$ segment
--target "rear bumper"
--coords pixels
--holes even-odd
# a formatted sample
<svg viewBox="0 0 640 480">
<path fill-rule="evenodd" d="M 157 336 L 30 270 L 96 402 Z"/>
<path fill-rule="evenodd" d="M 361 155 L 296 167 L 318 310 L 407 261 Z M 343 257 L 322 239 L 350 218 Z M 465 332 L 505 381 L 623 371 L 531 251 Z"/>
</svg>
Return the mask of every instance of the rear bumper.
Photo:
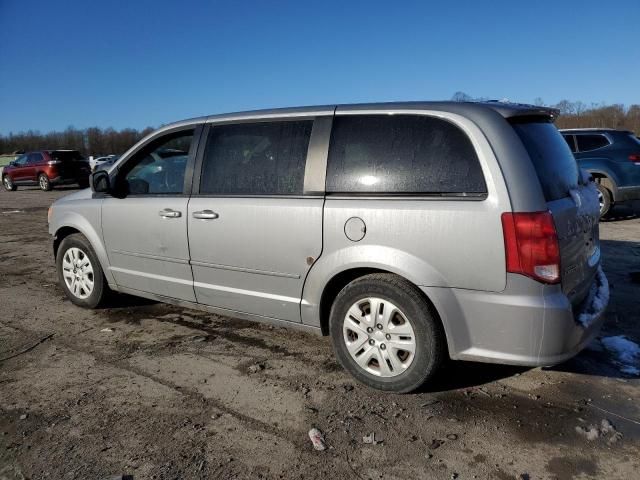
<svg viewBox="0 0 640 480">
<path fill-rule="evenodd" d="M 447 336 L 450 356 L 454 359 L 529 366 L 548 366 L 563 362 L 580 352 L 598 333 L 605 318 L 604 314 L 608 301 L 608 285 L 603 274 L 596 277 L 590 294 L 579 308 L 574 309 L 559 285 L 543 285 L 523 276 L 509 274 L 508 287 L 505 291 L 498 293 L 464 290 L 423 288 L 426 294 L 432 299 L 442 318 Z M 601 295 L 595 300 L 595 292 L 606 293 L 606 299 Z"/>
</svg>

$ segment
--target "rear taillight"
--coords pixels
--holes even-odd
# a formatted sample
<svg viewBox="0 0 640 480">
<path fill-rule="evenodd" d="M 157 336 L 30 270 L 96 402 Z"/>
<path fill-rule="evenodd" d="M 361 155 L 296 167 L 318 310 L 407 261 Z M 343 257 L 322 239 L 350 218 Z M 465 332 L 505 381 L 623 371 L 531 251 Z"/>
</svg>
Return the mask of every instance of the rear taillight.
<svg viewBox="0 0 640 480">
<path fill-rule="evenodd" d="M 628 160 L 637 164 L 640 164 L 640 154 L 631 154 L 628 156 Z"/>
<path fill-rule="evenodd" d="M 551 212 L 518 213 L 503 213 L 501 218 L 503 229 L 506 257 L 506 272 L 522 274 L 544 283 L 554 284 L 560 282 L 560 256 L 557 233 Z"/>
</svg>

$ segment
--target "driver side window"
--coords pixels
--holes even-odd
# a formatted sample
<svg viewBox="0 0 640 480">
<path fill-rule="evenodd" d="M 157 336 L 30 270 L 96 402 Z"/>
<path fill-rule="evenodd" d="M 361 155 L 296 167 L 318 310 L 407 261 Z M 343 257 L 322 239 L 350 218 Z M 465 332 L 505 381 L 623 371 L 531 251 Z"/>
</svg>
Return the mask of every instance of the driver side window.
<svg viewBox="0 0 640 480">
<path fill-rule="evenodd" d="M 28 155 L 24 154 L 20 156 L 14 161 L 14 164 L 17 166 L 23 166 L 27 163 Z"/>
<path fill-rule="evenodd" d="M 182 194 L 184 190 L 184 182 L 186 167 L 194 134 L 194 129 L 173 133 L 155 140 L 134 155 L 127 163 L 123 172 L 123 186 L 128 194 L 139 195 L 149 194 L 153 195 L 162 194 Z"/>
</svg>

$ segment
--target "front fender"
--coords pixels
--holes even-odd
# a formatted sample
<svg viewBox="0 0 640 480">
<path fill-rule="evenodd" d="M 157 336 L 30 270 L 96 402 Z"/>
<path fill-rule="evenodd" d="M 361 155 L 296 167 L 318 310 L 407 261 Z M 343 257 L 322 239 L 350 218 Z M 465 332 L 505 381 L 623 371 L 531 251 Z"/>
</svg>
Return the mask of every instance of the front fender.
<svg viewBox="0 0 640 480">
<path fill-rule="evenodd" d="M 327 255 L 323 254 L 313 265 L 308 274 L 304 285 L 301 306 L 301 315 L 303 324 L 320 327 L 320 318 L 319 307 L 323 291 L 332 278 L 339 274 L 348 270 L 360 268 L 369 268 L 382 270 L 399 275 L 419 286 L 442 287 L 447 286 L 442 274 L 422 259 L 403 251 L 380 245 L 361 245 L 356 244 L 334 251 Z"/>
<path fill-rule="evenodd" d="M 72 228 L 78 231 L 88 239 L 96 254 L 100 263 L 108 284 L 115 287 L 116 283 L 109 267 L 109 262 L 106 250 L 103 243 L 101 231 L 101 210 L 99 206 L 81 206 L 76 204 L 73 210 L 69 210 L 61 206 L 53 209 L 48 231 L 56 238 L 60 230 L 66 227 Z M 78 208 L 82 210 L 82 213 L 77 212 Z"/>
</svg>

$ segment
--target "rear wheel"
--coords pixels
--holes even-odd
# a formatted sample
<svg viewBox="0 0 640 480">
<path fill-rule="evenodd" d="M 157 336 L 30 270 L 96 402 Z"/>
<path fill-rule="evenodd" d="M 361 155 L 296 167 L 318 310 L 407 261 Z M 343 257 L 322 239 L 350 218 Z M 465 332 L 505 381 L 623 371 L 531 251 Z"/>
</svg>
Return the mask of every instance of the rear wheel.
<svg viewBox="0 0 640 480">
<path fill-rule="evenodd" d="M 598 195 L 600 210 L 600 217 L 604 217 L 608 214 L 611 209 L 613 205 L 611 192 L 605 187 L 602 184 L 598 183 L 596 184 L 598 191 Z"/>
<path fill-rule="evenodd" d="M 4 175 L 6 176 L 3 176 L 3 184 L 4 188 L 8 191 L 14 191 L 18 188 L 17 187 L 8 175 Z"/>
<path fill-rule="evenodd" d="M 446 357 L 446 341 L 441 325 L 428 303 L 416 286 L 404 279 L 392 274 L 372 274 L 354 280 L 339 293 L 332 307 L 330 317 L 330 332 L 336 356 L 343 367 L 362 383 L 377 389 L 403 393 L 415 390 L 435 375 Z"/>
<path fill-rule="evenodd" d="M 48 177 L 44 174 L 40 174 L 38 178 L 38 184 L 41 190 L 45 191 L 49 191 L 52 189 L 52 185 Z"/>
<path fill-rule="evenodd" d="M 72 234 L 63 239 L 57 251 L 56 264 L 60 284 L 67 296 L 74 304 L 87 308 L 95 308 L 104 300 L 107 294 L 107 288 L 102 269 L 94 250 L 84 235 L 80 234 Z"/>
</svg>

